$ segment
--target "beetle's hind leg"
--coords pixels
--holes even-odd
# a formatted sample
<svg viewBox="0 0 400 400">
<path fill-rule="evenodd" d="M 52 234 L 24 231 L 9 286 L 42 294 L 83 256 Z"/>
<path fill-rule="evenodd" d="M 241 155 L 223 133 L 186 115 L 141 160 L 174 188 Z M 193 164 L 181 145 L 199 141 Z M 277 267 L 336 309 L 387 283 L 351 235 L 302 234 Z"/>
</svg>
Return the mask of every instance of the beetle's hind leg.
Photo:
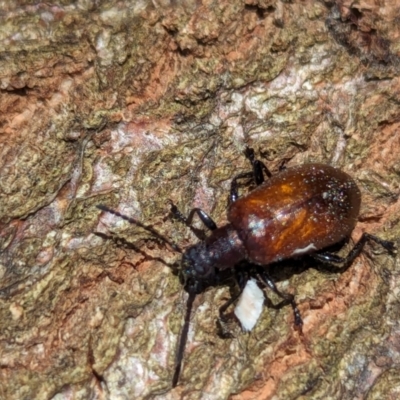
<svg viewBox="0 0 400 400">
<path fill-rule="evenodd" d="M 283 299 L 284 304 L 290 304 L 292 307 L 294 315 L 294 321 L 297 328 L 302 328 L 303 323 L 300 312 L 295 301 L 294 295 L 287 293 L 282 292 L 276 287 L 275 283 L 266 271 L 263 271 L 257 274 L 258 278 L 262 283 L 273 291 L 277 295 Z"/>
<path fill-rule="evenodd" d="M 377 237 L 368 233 L 364 233 L 359 240 L 350 251 L 346 257 L 341 257 L 331 253 L 327 252 L 319 252 L 310 255 L 317 260 L 329 265 L 333 269 L 343 272 L 352 264 L 355 259 L 361 252 L 368 241 L 373 241 L 379 244 L 384 248 L 391 253 L 395 253 L 395 246 L 393 242 L 384 240 Z"/>
</svg>

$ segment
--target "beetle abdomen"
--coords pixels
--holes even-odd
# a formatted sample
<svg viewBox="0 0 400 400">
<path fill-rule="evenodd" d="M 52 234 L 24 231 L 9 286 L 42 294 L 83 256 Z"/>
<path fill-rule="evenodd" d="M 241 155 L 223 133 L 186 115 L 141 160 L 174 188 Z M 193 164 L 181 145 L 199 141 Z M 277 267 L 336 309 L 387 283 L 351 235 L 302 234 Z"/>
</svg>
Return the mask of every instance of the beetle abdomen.
<svg viewBox="0 0 400 400">
<path fill-rule="evenodd" d="M 228 212 L 228 219 L 236 230 L 245 247 L 249 261 L 260 264 L 267 264 L 287 258 L 312 252 L 332 245 L 349 236 L 357 221 L 361 200 L 360 192 L 355 182 L 349 175 L 331 166 L 320 164 L 308 164 L 297 167 L 287 169 L 268 180 L 247 195 L 241 198 L 232 204 Z"/>
</svg>

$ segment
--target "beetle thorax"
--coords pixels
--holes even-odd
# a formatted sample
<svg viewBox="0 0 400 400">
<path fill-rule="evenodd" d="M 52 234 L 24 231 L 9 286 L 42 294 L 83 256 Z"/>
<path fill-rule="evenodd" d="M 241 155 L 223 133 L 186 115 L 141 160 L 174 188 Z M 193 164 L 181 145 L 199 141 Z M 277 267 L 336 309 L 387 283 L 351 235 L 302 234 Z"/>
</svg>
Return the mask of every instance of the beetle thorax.
<svg viewBox="0 0 400 400">
<path fill-rule="evenodd" d="M 232 267 L 247 256 L 242 242 L 239 238 L 236 231 L 229 224 L 213 231 L 211 235 L 204 241 L 190 247 L 183 256 L 182 261 L 182 268 L 181 272 L 184 283 L 187 287 L 193 288 L 193 290 L 201 290 L 202 283 L 209 282 L 215 277 L 215 269 L 222 270 Z"/>
</svg>

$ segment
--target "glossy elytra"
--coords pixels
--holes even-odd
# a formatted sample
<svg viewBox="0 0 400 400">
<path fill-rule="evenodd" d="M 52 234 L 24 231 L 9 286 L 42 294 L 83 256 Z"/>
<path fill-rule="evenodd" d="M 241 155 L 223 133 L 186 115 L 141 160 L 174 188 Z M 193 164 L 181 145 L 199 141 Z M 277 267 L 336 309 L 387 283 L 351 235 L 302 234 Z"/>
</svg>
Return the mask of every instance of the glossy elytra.
<svg viewBox="0 0 400 400">
<path fill-rule="evenodd" d="M 183 251 L 176 245 L 149 227 L 136 220 L 123 215 L 103 205 L 96 206 L 102 210 L 112 213 L 134 224 L 140 225 L 150 231 L 153 235 L 167 243 L 176 251 L 183 253 L 180 277 L 188 296 L 186 313 L 177 352 L 176 364 L 173 376 L 173 386 L 177 385 L 179 378 L 192 307 L 195 296 L 211 286 L 224 284 L 228 279 L 235 278 L 239 287 L 239 293 L 220 308 L 219 317 L 222 322 L 226 320 L 225 312 L 240 296 L 241 292 L 245 290 L 240 302 L 246 297 L 253 298 L 257 307 L 260 303 L 260 294 L 250 287 L 254 282 L 272 290 L 293 308 L 295 325 L 301 328 L 302 320 L 293 295 L 280 292 L 268 274 L 268 265 L 282 260 L 307 254 L 324 263 L 334 264 L 337 270 L 346 270 L 360 253 L 366 242 L 372 240 L 391 252 L 395 249 L 393 242 L 383 240 L 365 232 L 346 257 L 340 257 L 325 250 L 327 248 L 348 238 L 355 227 L 360 210 L 361 196 L 356 183 L 349 175 L 338 169 L 325 164 L 307 164 L 285 169 L 273 176 L 262 162 L 254 158 L 254 150 L 247 148 L 245 154 L 252 166 L 252 171 L 239 174 L 232 180 L 228 208 L 228 224 L 218 228 L 214 221 L 202 210 L 194 207 L 186 218 L 171 201 L 171 211 L 174 216 L 195 231 L 191 224 L 195 213 L 212 233 L 207 238 Z M 239 199 L 238 192 L 238 180 L 244 178 L 252 178 L 257 186 L 253 191 Z M 247 322 L 241 319 L 242 310 L 237 308 L 234 313 L 240 318 L 244 329 L 252 328 L 258 319 L 259 311 Z M 269 178 L 264 182 L 264 173 Z"/>
</svg>

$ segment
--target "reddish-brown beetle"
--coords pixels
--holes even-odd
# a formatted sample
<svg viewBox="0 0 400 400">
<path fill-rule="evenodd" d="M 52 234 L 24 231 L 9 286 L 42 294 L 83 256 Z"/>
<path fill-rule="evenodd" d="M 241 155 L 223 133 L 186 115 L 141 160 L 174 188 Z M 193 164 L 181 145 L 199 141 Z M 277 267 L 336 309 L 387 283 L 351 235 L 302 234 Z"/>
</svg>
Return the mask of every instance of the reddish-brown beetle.
<svg viewBox="0 0 400 400">
<path fill-rule="evenodd" d="M 266 266 L 279 261 L 308 254 L 320 261 L 340 265 L 340 270 L 346 269 L 360 253 L 365 243 L 369 240 L 375 241 L 389 251 L 394 251 L 394 243 L 365 233 L 345 258 L 326 252 L 327 248 L 348 238 L 355 226 L 359 214 L 361 199 L 360 192 L 355 182 L 349 175 L 338 169 L 322 164 L 309 164 L 286 169 L 273 176 L 262 162 L 254 158 L 254 150 L 247 148 L 245 153 L 252 165 L 253 171 L 238 175 L 232 180 L 228 213 L 228 224 L 219 228 L 205 212 L 197 208 L 193 209 L 186 219 L 171 201 L 171 211 L 175 217 L 193 229 L 191 224 L 195 213 L 212 232 L 210 236 L 185 251 L 182 258 L 181 277 L 185 289 L 189 294 L 184 325 L 182 329 L 173 381 L 173 387 L 178 382 L 193 302 L 196 295 L 204 291 L 207 287 L 223 283 L 227 272 L 237 277 L 241 291 L 245 287 L 247 280 L 254 276 L 261 284 L 270 288 L 293 307 L 296 326 L 302 326 L 302 320 L 292 295 L 280 292 L 268 274 Z M 243 178 L 253 178 L 258 187 L 242 198 L 238 198 L 238 185 L 237 180 Z M 180 252 L 180 248 L 150 228 L 105 206 L 98 205 L 101 210 L 113 213 L 133 223 L 144 227 Z M 220 310 L 220 318 L 224 320 L 224 312 L 238 297 L 229 300 Z M 248 267 L 237 269 L 235 265 L 244 260 L 248 262 Z M 264 182 L 263 171 L 270 179 Z"/>
</svg>

